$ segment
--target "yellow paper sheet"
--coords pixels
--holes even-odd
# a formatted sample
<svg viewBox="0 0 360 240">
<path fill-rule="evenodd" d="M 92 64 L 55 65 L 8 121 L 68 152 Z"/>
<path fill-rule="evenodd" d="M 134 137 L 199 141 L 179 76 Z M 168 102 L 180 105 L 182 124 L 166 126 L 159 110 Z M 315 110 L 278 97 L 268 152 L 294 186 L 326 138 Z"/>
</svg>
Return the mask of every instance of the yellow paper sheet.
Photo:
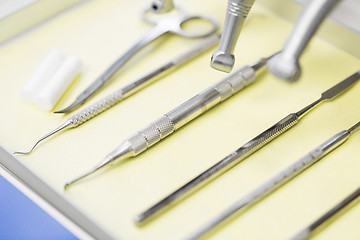
<svg viewBox="0 0 360 240">
<path fill-rule="evenodd" d="M 120 163 L 75 185 L 67 191 L 62 190 L 64 183 L 93 167 L 128 136 L 226 76 L 226 74 L 209 68 L 210 51 L 163 79 L 153 84 L 82 126 L 65 132 L 43 143 L 29 156 L 17 156 L 17 158 L 92 218 L 120 239 L 181 239 L 189 234 L 260 184 L 336 133 L 348 128 L 360 120 L 360 85 L 358 84 L 337 99 L 322 104 L 311 111 L 292 129 L 229 171 L 150 223 L 140 228 L 133 224 L 133 217 L 199 174 L 291 112 L 295 112 L 319 98 L 321 93 L 353 73 L 360 68 L 360 61 L 323 40 L 315 38 L 301 59 L 303 70 L 302 78 L 296 83 L 288 83 L 265 73 L 258 82 L 203 115 L 136 158 Z M 0 144 L 9 151 L 26 150 L 41 136 L 64 122 L 67 116 L 43 112 L 21 100 L 20 90 L 49 49 L 56 47 L 67 53 L 80 56 L 84 64 L 81 76 L 77 78 L 56 106 L 57 110 L 67 106 L 112 63 L 153 26 L 140 20 L 141 9 L 148 6 L 149 1 L 109 0 L 105 1 L 88 1 L 60 15 L 2 48 L 0 54 L 0 98 L 2 114 L 0 129 Z M 342 146 L 274 193 L 211 234 L 211 239 L 286 239 L 314 220 L 358 187 L 360 166 L 360 133 L 356 133 Z M 292 28 L 292 24 L 255 4 L 236 47 L 236 68 L 278 51 L 282 46 Z M 86 106 L 145 74 L 195 45 L 199 41 L 169 35 L 152 47 L 153 51 L 142 54 L 86 104 Z M 359 239 L 360 203 L 349 210 L 317 235 L 315 239 Z M 214 15 L 223 24 L 226 5 L 225 1 L 185 1 L 179 1 L 188 12 Z"/>
</svg>

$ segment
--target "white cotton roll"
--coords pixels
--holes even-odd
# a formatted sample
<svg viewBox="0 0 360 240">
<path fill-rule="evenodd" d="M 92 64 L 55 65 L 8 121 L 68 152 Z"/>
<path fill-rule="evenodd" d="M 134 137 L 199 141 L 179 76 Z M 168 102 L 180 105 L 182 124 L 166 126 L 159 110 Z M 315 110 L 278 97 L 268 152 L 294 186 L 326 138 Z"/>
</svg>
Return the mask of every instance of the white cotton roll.
<svg viewBox="0 0 360 240">
<path fill-rule="evenodd" d="M 36 96 L 38 96 L 41 90 L 46 83 L 52 77 L 55 72 L 65 59 L 64 54 L 58 49 L 51 49 L 31 76 L 26 83 L 21 92 L 21 96 L 24 101 L 28 103 L 35 103 L 36 99 Z"/>
<path fill-rule="evenodd" d="M 63 63 L 55 73 L 54 75 L 44 87 L 41 91 L 36 101 L 36 106 L 40 109 L 46 111 L 50 111 L 54 106 L 71 83 L 80 72 L 81 68 L 81 60 L 76 56 L 69 56 Z"/>
</svg>

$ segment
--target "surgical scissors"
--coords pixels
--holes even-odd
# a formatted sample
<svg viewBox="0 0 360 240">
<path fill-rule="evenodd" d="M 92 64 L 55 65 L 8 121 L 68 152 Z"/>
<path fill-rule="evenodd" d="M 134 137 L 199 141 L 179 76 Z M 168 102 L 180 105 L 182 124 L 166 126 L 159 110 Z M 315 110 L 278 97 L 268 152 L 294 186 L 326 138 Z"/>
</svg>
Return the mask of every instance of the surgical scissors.
<svg viewBox="0 0 360 240">
<path fill-rule="evenodd" d="M 110 80 L 112 76 L 134 56 L 138 52 L 156 39 L 168 33 L 171 33 L 188 38 L 200 38 L 208 36 L 216 32 L 218 28 L 218 24 L 216 20 L 210 17 L 201 15 L 186 15 L 182 9 L 174 9 L 171 13 L 163 14 L 164 16 L 151 17 L 150 10 L 145 10 L 143 13 L 143 20 L 144 20 L 155 25 L 148 33 L 143 36 L 143 38 L 132 47 L 123 55 L 118 59 L 101 75 L 87 88 L 81 93 L 71 105 L 64 109 L 54 113 L 68 113 L 82 104 L 91 96 L 101 88 L 104 84 Z M 184 29 L 184 24 L 195 19 L 210 22 L 210 28 L 198 33 Z"/>
</svg>

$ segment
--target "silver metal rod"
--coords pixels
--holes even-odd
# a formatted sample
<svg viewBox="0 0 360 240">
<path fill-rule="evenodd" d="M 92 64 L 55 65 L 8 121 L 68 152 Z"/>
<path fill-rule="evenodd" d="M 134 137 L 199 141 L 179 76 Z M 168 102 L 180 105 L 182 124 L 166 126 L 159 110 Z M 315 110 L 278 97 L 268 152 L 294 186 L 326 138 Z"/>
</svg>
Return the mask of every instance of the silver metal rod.
<svg viewBox="0 0 360 240">
<path fill-rule="evenodd" d="M 107 165 L 112 164 L 115 160 L 119 161 L 127 158 L 136 156 L 149 148 L 178 129 L 216 105 L 230 97 L 255 81 L 255 76 L 256 72 L 252 66 L 246 66 L 210 87 L 150 124 L 122 142 L 122 144 L 107 156 Z M 260 69 L 260 65 L 265 66 L 267 59 L 261 59 L 253 65 L 256 69 Z M 88 176 L 87 172 L 82 176 Z M 68 187 L 71 183 L 71 182 L 65 185 Z M 94 173 L 96 170 L 92 170 Z"/>
<path fill-rule="evenodd" d="M 128 97 L 142 89 L 146 86 L 156 81 L 185 64 L 216 45 L 220 39 L 220 35 L 215 34 L 207 38 L 194 47 L 167 63 L 147 74 L 143 77 L 110 94 L 91 105 L 70 116 L 66 122 L 62 125 L 38 140 L 29 151 L 25 152 L 16 151 L 14 154 L 30 154 L 39 143 L 58 132 L 72 127 L 73 128 L 78 126 L 88 121 Z"/>
<path fill-rule="evenodd" d="M 320 145 L 298 160 L 264 183 L 237 201 L 230 207 L 213 219 L 200 228 L 189 237 L 185 239 L 189 240 L 193 240 L 198 239 L 203 236 L 222 222 L 239 211 L 251 206 L 262 199 L 266 196 L 271 193 L 308 168 L 321 159 L 327 154 L 336 148 L 347 140 L 350 135 L 349 130 L 344 130 L 335 135 Z"/>
<path fill-rule="evenodd" d="M 360 79 L 360 74 L 357 72 L 339 83 L 322 94 L 321 98 L 298 112 L 290 114 L 262 133 L 242 146 L 238 149 L 208 169 L 194 178 L 178 189 L 145 211 L 135 217 L 134 221 L 139 224 L 141 224 L 178 202 L 204 185 L 210 182 L 220 175 L 236 165 L 258 150 L 295 125 L 302 116 L 313 107 L 324 100 L 330 100 L 342 93 Z"/>
</svg>

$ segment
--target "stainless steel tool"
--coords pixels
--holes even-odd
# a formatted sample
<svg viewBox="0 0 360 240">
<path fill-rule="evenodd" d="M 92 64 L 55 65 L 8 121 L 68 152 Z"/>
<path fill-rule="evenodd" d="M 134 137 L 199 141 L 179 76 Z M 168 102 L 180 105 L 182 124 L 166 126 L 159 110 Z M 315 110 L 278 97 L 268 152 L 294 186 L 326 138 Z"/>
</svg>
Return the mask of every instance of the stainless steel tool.
<svg viewBox="0 0 360 240">
<path fill-rule="evenodd" d="M 166 13 L 171 11 L 175 8 L 174 5 L 173 0 L 153 0 L 151 4 L 151 11 L 155 13 Z"/>
<path fill-rule="evenodd" d="M 149 32 L 137 43 L 131 48 L 114 63 L 97 79 L 86 89 L 81 93 L 71 105 L 64 109 L 54 113 L 68 113 L 82 104 L 91 96 L 101 88 L 104 84 L 110 80 L 112 76 L 134 56 L 138 52 L 156 39 L 167 33 L 171 33 L 190 38 L 199 38 L 208 36 L 214 33 L 218 29 L 218 25 L 215 19 L 207 16 L 197 15 L 187 15 L 180 9 L 177 14 L 168 13 L 169 15 L 165 14 L 161 18 L 150 17 L 148 11 L 143 12 L 143 19 L 146 21 L 155 25 L 155 27 Z M 197 19 L 201 19 L 208 22 L 211 26 L 210 28 L 200 32 L 188 31 L 182 28 L 184 23 L 190 24 L 191 21 Z"/>
<path fill-rule="evenodd" d="M 227 10 L 226 17 L 223 30 L 222 35 L 218 49 L 213 54 L 211 60 L 211 66 L 216 69 L 222 71 L 226 72 L 230 72 L 234 65 L 235 58 L 233 54 L 236 44 L 238 38 L 243 25 L 252 6 L 255 0 L 228 0 L 228 5 Z"/>
<path fill-rule="evenodd" d="M 92 169 L 84 174 L 65 185 L 65 188 L 74 183 L 108 165 L 110 165 L 116 161 L 136 156 L 142 152 L 148 149 L 153 145 L 171 134 L 189 122 L 208 110 L 232 96 L 239 91 L 255 81 L 256 72 L 266 65 L 267 59 L 263 58 L 254 64 L 249 66 L 245 66 L 197 95 L 174 109 L 125 140 L 112 152 L 105 157 L 105 159 Z"/>
<path fill-rule="evenodd" d="M 135 217 L 134 221 L 137 223 L 143 223 L 153 217 L 158 213 L 166 209 L 185 198 L 189 194 L 194 192 L 198 189 L 239 163 L 277 137 L 295 125 L 304 114 L 324 100 L 331 100 L 350 87 L 360 79 L 360 72 L 357 72 L 352 75 L 328 90 L 322 94 L 320 98 L 299 111 L 295 113 L 290 114 L 268 129 L 253 139 L 248 142 L 238 149 L 199 175 L 145 211 Z"/>
<path fill-rule="evenodd" d="M 270 60 L 268 66 L 271 73 L 280 78 L 290 81 L 295 81 L 301 76 L 301 68 L 299 64 L 299 59 L 304 50 L 323 21 L 331 11 L 341 0 L 312 0 L 305 8 L 298 19 L 282 51 L 276 56 Z"/>
<path fill-rule="evenodd" d="M 222 222 L 234 214 L 251 206 L 275 190 L 289 181 L 321 159 L 327 154 L 346 141 L 353 132 L 360 126 L 360 122 L 359 122 L 347 130 L 343 130 L 332 137 L 289 166 L 276 175 L 236 202 L 216 217 L 201 227 L 199 229 L 186 239 L 189 240 L 193 240 L 198 239 L 203 236 Z M 302 233 L 298 236 L 303 236 Z M 293 238 L 298 240 L 300 238 Z"/>
<path fill-rule="evenodd" d="M 14 154 L 27 154 L 31 153 L 36 146 L 42 141 L 62 130 L 76 127 L 82 124 L 96 116 L 133 94 L 150 84 L 157 80 L 191 60 L 193 59 L 217 44 L 220 38 L 221 37 L 216 34 L 207 38 L 201 42 L 196 46 L 185 53 L 179 56 L 167 63 L 151 72 L 147 74 L 143 77 L 118 90 L 103 98 L 88 107 L 81 110 L 77 113 L 69 117 L 67 121 L 57 128 L 38 140 L 29 151 L 25 152 L 14 152 Z"/>
<path fill-rule="evenodd" d="M 319 229 L 319 227 L 323 226 L 327 223 L 338 213 L 357 199 L 359 199 L 360 195 L 360 187 L 357 189 L 339 203 L 319 218 L 307 227 L 302 230 L 294 236 L 289 239 L 292 240 L 305 240 L 310 238 L 315 230 Z"/>
</svg>

